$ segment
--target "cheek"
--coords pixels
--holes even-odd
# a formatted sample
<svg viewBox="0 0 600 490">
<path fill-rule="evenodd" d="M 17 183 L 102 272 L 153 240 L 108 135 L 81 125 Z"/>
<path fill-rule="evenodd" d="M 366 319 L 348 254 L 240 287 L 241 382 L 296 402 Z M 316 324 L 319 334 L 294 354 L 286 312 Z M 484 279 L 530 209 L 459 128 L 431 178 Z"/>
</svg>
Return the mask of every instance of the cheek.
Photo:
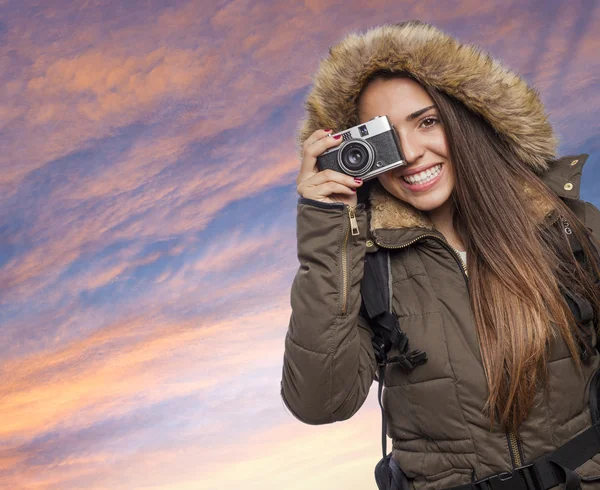
<svg viewBox="0 0 600 490">
<path fill-rule="evenodd" d="M 445 184 L 446 193 L 450 196 L 454 190 L 455 188 L 455 182 L 454 171 L 450 162 L 448 162 L 448 169 L 449 171 L 446 180 L 446 186 Z"/>
<path fill-rule="evenodd" d="M 434 152 L 435 150 L 438 155 L 445 157 L 443 158 L 448 158 L 449 153 L 445 138 L 441 137 L 435 141 L 435 142 L 433 146 Z"/>
<path fill-rule="evenodd" d="M 428 140 L 428 144 L 429 148 L 437 154 L 443 157 L 447 158 L 449 154 L 447 143 L 446 139 L 445 134 L 441 128 L 439 130 L 431 134 Z"/>
</svg>

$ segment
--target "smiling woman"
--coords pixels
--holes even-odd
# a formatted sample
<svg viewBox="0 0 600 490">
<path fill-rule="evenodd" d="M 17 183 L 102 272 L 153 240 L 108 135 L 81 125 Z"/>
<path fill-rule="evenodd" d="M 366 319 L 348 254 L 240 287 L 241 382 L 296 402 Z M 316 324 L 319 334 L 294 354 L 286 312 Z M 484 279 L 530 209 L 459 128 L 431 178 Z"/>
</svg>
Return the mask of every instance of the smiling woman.
<svg viewBox="0 0 600 490">
<path fill-rule="evenodd" d="M 510 488 L 518 490 L 581 489 L 600 488 L 594 481 L 600 479 L 600 439 L 597 435 L 600 365 L 596 342 L 600 316 L 600 264 L 598 258 L 600 212 L 579 198 L 579 179 L 587 154 L 556 158 L 553 132 L 537 94 L 526 82 L 477 48 L 462 44 L 430 25 L 414 22 L 376 27 L 363 34 L 352 34 L 330 49 L 329 56 L 322 61 L 306 103 L 307 115 L 299 134 L 301 165 L 297 180 L 298 202 L 297 231 L 299 268 L 291 290 L 292 313 L 286 338 L 281 393 L 286 405 L 297 418 L 309 424 L 324 424 L 350 418 L 364 403 L 378 367 L 384 375 L 383 409 L 393 443 L 388 480 L 378 479 L 379 488 L 456 489 Z M 384 114 L 394 127 L 405 162 L 365 183 L 341 172 L 317 169 L 315 158 L 344 141 L 329 136 Z M 377 360 L 371 342 L 384 317 L 396 321 L 412 348 L 427 352 L 427 363 L 415 365 L 407 361 L 407 346 L 394 345 L 387 358 Z M 389 277 L 385 283 L 362 282 L 369 257 L 383 257 Z M 383 318 L 372 318 L 363 299 L 377 294 L 378 288 L 389 289 Z"/>
</svg>

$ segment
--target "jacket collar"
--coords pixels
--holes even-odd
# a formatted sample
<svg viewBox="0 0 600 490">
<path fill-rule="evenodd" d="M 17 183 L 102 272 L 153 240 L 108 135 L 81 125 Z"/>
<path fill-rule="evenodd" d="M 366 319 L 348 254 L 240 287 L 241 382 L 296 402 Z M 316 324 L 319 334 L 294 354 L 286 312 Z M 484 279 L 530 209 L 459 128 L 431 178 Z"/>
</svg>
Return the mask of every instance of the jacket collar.
<svg viewBox="0 0 600 490">
<path fill-rule="evenodd" d="M 403 247 L 419 236 L 426 234 L 431 234 L 443 238 L 441 234 L 435 229 L 430 219 L 421 211 L 389 194 L 379 182 L 375 182 L 370 192 L 370 232 L 375 241 L 383 246 Z M 562 198 L 579 199 L 582 169 L 588 157 L 587 153 L 573 156 L 566 156 L 549 162 L 549 169 L 540 176 L 541 180 L 555 193 Z M 553 210 L 551 205 L 540 196 L 534 195 L 532 190 L 524 187 L 524 195 L 533 201 L 533 206 L 539 221 L 544 221 Z"/>
<path fill-rule="evenodd" d="M 550 163 L 549 170 L 544 173 L 540 176 L 541 180 L 554 192 L 560 197 L 564 198 L 579 199 L 582 170 L 589 156 L 588 154 L 581 154 L 579 155 L 565 156 Z"/>
</svg>

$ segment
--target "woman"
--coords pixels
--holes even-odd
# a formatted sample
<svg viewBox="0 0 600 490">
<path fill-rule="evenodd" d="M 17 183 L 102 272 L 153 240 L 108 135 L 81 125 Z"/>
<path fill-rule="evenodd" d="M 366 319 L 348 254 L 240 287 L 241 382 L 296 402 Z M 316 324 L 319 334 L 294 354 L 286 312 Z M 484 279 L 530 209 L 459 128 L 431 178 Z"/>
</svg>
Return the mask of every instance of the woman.
<svg viewBox="0 0 600 490">
<path fill-rule="evenodd" d="M 597 239 L 600 235 L 600 214 L 595 207 L 578 199 L 581 169 L 587 155 L 554 159 L 555 141 L 537 93 L 520 78 L 474 47 L 461 44 L 432 26 L 417 21 L 374 28 L 362 35 L 352 34 L 331 49 L 319 68 L 306 104 L 308 116 L 300 132 L 302 166 L 297 180 L 299 199 L 297 223 L 299 269 L 291 290 L 292 315 L 286 340 L 281 393 L 286 404 L 297 418 L 312 425 L 349 419 L 365 401 L 377 369 L 371 342 L 372 330 L 361 312 L 360 286 L 366 254 L 382 249 L 390 250 L 393 310 L 412 346 L 426 352 L 429 361 L 409 372 L 394 364 L 386 367 L 383 399 L 394 460 L 403 470 L 411 489 L 566 488 L 600 488 L 600 439 L 566 444 L 580 434 L 595 438 L 589 400 L 590 386 L 600 363 L 596 347 L 600 297 Z M 387 115 L 399 137 L 406 164 L 364 183 L 340 172 L 317 169 L 315 157 L 343 141 L 328 136 L 381 115 Z M 535 468 L 517 469 L 537 461 Z M 551 462 L 538 461 L 545 455 Z"/>
</svg>

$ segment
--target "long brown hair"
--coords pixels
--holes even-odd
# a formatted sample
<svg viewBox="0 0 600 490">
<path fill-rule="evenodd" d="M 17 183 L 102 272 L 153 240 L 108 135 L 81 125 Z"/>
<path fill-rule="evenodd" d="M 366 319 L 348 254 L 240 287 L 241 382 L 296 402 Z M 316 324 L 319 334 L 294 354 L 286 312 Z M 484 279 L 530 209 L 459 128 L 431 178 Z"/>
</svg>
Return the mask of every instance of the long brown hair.
<svg viewBox="0 0 600 490">
<path fill-rule="evenodd" d="M 444 129 L 455 174 L 453 224 L 466 247 L 469 258 L 469 292 L 489 393 L 486 405 L 491 422 L 496 418 L 505 429 L 515 430 L 530 412 L 537 388 L 541 385 L 548 389 L 547 365 L 550 342 L 561 335 L 581 372 L 580 350 L 585 344 L 586 333 L 580 329 L 564 297 L 564 292 L 569 291 L 590 301 L 596 318 L 600 313 L 600 294 L 594 280 L 600 276 L 597 250 L 585 228 L 575 215 L 540 179 L 525 162 L 518 159 L 505 142 L 481 116 L 446 94 L 421 84 L 436 105 Z M 575 258 L 559 217 L 564 218 L 583 249 L 585 268 Z M 560 220 L 552 225 L 540 215 L 539 202 L 546 202 Z M 373 79 L 407 75 L 379 72 L 370 77 L 365 86 Z"/>
</svg>

